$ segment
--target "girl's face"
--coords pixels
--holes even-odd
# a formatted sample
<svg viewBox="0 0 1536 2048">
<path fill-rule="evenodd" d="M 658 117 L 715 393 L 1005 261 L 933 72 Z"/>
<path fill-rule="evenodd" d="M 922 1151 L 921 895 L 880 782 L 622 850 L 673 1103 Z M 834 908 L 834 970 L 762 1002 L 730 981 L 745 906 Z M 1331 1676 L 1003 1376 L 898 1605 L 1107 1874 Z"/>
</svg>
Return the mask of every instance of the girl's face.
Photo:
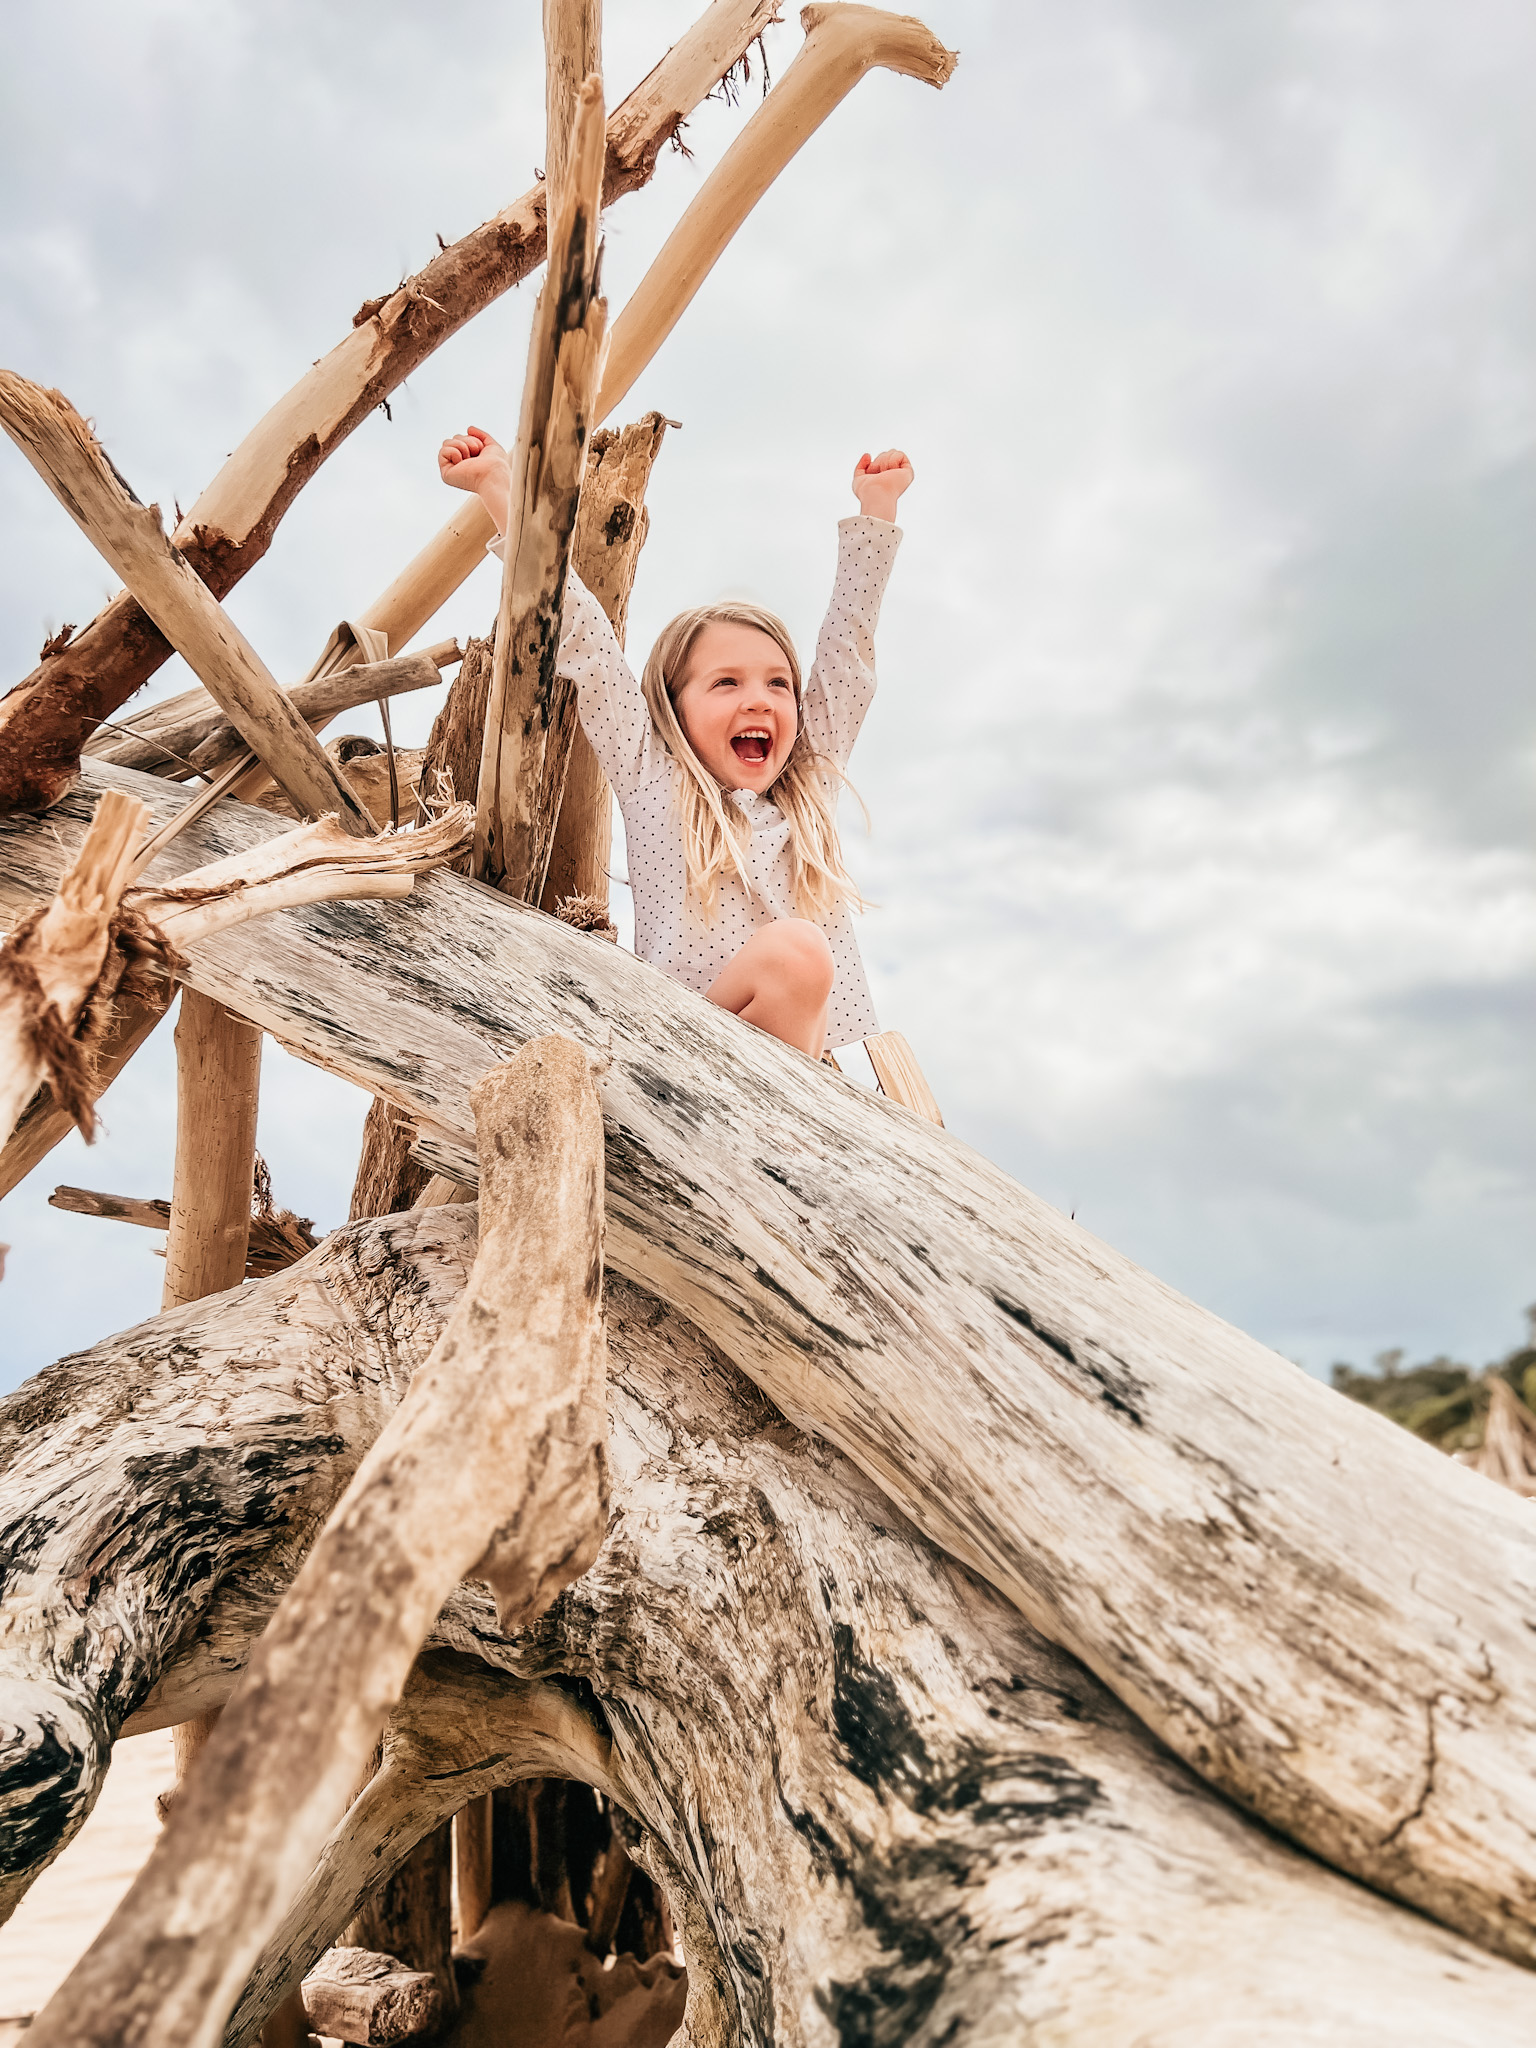
<svg viewBox="0 0 1536 2048">
<path fill-rule="evenodd" d="M 790 669 L 778 642 L 758 628 L 731 621 L 714 621 L 704 627 L 694 640 L 674 702 L 679 722 L 703 765 L 727 789 L 745 788 L 763 794 L 779 776 L 790 754 L 799 724 Z"/>
</svg>

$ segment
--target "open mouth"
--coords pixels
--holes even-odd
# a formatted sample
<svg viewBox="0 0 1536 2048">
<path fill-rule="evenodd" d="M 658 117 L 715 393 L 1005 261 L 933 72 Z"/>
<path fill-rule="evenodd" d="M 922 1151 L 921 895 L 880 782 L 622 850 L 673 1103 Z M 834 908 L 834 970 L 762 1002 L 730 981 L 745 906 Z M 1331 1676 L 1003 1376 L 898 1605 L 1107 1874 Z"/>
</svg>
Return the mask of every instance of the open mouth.
<svg viewBox="0 0 1536 2048">
<path fill-rule="evenodd" d="M 740 760 L 749 765 L 759 765 L 768 761 L 771 751 L 771 736 L 765 731 L 746 731 L 733 736 L 730 742 L 732 750 Z"/>
</svg>

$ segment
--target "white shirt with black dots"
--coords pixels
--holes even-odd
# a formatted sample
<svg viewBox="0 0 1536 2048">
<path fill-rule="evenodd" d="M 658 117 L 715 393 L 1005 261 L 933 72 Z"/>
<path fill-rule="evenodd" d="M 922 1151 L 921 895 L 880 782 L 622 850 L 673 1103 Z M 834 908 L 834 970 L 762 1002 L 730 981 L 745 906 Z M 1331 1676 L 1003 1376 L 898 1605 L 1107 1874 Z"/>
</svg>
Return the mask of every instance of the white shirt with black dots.
<svg viewBox="0 0 1536 2048">
<path fill-rule="evenodd" d="M 600 606 L 573 574 L 568 580 L 558 667 L 576 684 L 580 720 L 617 798 L 625 826 L 637 956 L 703 994 L 740 949 L 763 925 L 798 915 L 793 901 L 788 823 L 770 797 L 743 790 L 727 793 L 751 823 L 752 837 L 743 857 L 753 885 L 750 892 L 731 869 L 722 876 L 714 916 L 708 919 L 688 890 L 682 832 L 673 786 L 680 771 L 654 725 L 641 689 Z M 840 521 L 837 578 L 802 695 L 801 718 L 812 746 L 843 767 L 848 758 L 875 692 L 874 638 L 882 597 L 902 534 L 892 522 L 857 515 Z M 829 1007 L 828 1044 L 849 1046 L 879 1029 L 847 906 L 841 902 L 817 921 L 830 943 L 835 969 Z"/>
</svg>

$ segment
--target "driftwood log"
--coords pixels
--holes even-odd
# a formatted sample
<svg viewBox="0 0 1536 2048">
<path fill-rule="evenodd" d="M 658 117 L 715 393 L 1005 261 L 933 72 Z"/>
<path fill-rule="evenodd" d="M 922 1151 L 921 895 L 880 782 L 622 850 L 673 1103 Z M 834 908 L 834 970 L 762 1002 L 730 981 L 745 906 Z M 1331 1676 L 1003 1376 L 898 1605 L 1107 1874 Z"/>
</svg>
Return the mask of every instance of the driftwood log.
<svg viewBox="0 0 1536 2048">
<path fill-rule="evenodd" d="M 602 1154 L 600 1111 L 585 1055 L 566 1039 L 534 1043 L 476 1085 L 485 1223 L 469 1282 L 420 1373 L 363 1460 L 259 1643 L 237 1698 L 225 1711 L 174 1805 L 165 1831 L 129 1895 L 32 2030 L 42 2048 L 137 2038 L 214 2045 L 260 1951 L 342 1812 L 442 1601 L 470 1568 L 489 1581 L 508 1625 L 532 1622 L 597 1553 L 607 1509 L 601 1308 Z"/>
<path fill-rule="evenodd" d="M 537 902 L 543 889 L 575 720 L 573 708 L 562 725 L 550 714 L 570 694 L 557 691 L 556 667 L 569 552 L 582 485 L 607 319 L 607 302 L 597 296 L 603 128 L 602 80 L 594 73 L 583 82 L 577 95 L 545 282 L 535 309 L 510 481 L 501 594 L 478 780 L 474 874 L 524 901 Z"/>
<path fill-rule="evenodd" d="M 1083 1666 L 1042 1639 L 992 1588 L 927 1544 L 839 1452 L 795 1430 L 697 1331 L 645 1292 L 618 1280 L 608 1290 L 613 1516 L 596 1563 L 530 1630 L 503 1632 L 489 1590 L 470 1581 L 451 1598 L 387 1725 L 381 1767 L 328 1837 L 259 1960 L 230 2030 L 236 2048 L 335 1940 L 371 1888 L 456 1807 L 523 1776 L 569 1775 L 600 1787 L 631 1815 L 634 1854 L 668 1886 L 689 1961 L 690 2041 L 1039 2044 L 1044 2048 L 1217 2048 L 1327 2043 L 1342 2048 L 1512 2048 L 1529 2038 L 1530 1977 L 1294 1852 L 1228 1806 L 1142 1729 Z M 153 1321 L 52 1367 L 0 1407 L 6 1535 L 5 1721 L 36 1732 L 0 1803 L 8 1870 L 40 1862 L 79 1821 L 113 1737 L 220 1705 L 319 1527 L 453 1313 L 477 1248 L 473 1210 L 422 1211 L 341 1230 L 290 1272 Z"/>
<path fill-rule="evenodd" d="M 610 1266 L 682 1310 L 797 1423 L 836 1442 L 932 1540 L 996 1584 L 1042 1632 L 1078 1654 L 1172 1748 L 1227 1794 L 1324 1858 L 1509 1954 L 1531 1958 L 1536 1891 L 1536 1529 L 1524 1503 L 1467 1473 L 1158 1283 L 941 1130 L 734 1020 L 617 949 L 450 875 L 427 877 L 407 904 L 300 912 L 220 935 L 195 954 L 188 978 L 322 1064 L 414 1115 L 439 1169 L 466 1184 L 475 1178 L 468 1090 L 497 1058 L 545 1031 L 563 1031 L 609 1063 L 603 1076 Z M 46 893 L 84 821 L 83 794 L 36 823 L 0 823 L 0 910 L 21 911 Z M 198 852 L 261 841 L 268 821 L 233 809 L 188 833 Z M 177 792 L 152 778 L 93 768 L 87 782 L 124 784 L 167 813 Z"/>
<path fill-rule="evenodd" d="M 285 512 L 306 482 L 364 419 L 465 322 L 533 271 L 544 258 L 544 193 L 539 186 L 450 246 L 421 271 L 359 309 L 350 333 L 299 380 L 246 436 L 174 532 L 173 544 L 220 599 L 262 559 Z M 172 648 L 135 600 L 124 591 L 86 628 L 52 651 L 0 704 L 0 812 L 44 807 L 63 793 L 75 775 L 82 742 L 102 718 L 111 717 L 168 658 Z M 777 13 L 776 0 L 715 0 L 608 119 L 604 196 L 607 203 L 649 182 L 659 156 L 693 110 L 741 60 Z M 435 586 L 414 567 L 362 622 L 387 628 L 391 650 L 399 650 L 463 578 Z"/>
</svg>

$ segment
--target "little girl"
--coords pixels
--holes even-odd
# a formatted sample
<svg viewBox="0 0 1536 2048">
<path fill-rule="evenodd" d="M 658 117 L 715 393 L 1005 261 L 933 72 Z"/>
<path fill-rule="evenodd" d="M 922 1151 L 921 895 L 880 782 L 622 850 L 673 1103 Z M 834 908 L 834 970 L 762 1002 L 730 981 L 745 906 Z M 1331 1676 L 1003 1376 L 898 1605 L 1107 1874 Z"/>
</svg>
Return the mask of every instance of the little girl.
<svg viewBox="0 0 1536 2048">
<path fill-rule="evenodd" d="M 600 606 L 572 571 L 567 581 L 558 669 L 575 683 L 580 721 L 618 798 L 626 832 L 637 955 L 736 1015 L 818 1059 L 827 1044 L 848 1045 L 879 1030 L 849 917 L 861 899 L 843 863 L 834 815 L 843 770 L 875 691 L 873 638 L 883 592 L 902 533 L 893 523 L 897 500 L 914 478 L 904 453 L 861 456 L 852 481 L 862 514 L 840 521 L 838 573 L 812 670 L 804 682 L 788 631 L 776 616 L 751 604 L 719 602 L 682 613 L 663 629 L 637 681 Z M 473 427 L 443 443 L 438 460 L 444 482 L 478 493 L 504 535 L 510 482 L 507 454 L 486 431 Z"/>
</svg>

